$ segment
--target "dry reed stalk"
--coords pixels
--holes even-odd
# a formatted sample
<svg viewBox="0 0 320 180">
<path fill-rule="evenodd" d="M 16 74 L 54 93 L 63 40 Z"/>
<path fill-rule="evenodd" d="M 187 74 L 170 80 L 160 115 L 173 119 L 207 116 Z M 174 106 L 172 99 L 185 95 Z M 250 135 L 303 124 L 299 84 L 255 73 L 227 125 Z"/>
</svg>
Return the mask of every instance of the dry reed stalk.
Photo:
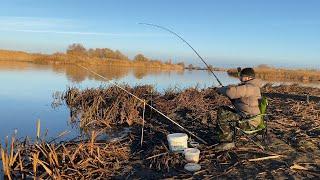
<svg viewBox="0 0 320 180">
<path fill-rule="evenodd" d="M 6 176 L 11 180 L 11 175 L 9 167 L 8 158 L 8 157 L 4 149 L 1 147 L 1 156 L 3 168 L 4 175 Z"/>
<path fill-rule="evenodd" d="M 141 136 L 140 146 L 141 145 L 142 146 L 144 134 L 144 129 L 145 119 L 145 115 L 146 103 L 144 100 L 143 105 L 142 120 Z"/>
<path fill-rule="evenodd" d="M 111 87 L 106 89 L 92 89 L 81 91 L 72 88 L 66 95 L 67 104 L 75 119 L 80 122 L 80 126 L 89 126 L 89 139 L 81 141 L 70 141 L 58 143 L 47 143 L 43 141 L 39 143 L 32 143 L 28 138 L 23 142 L 13 139 L 14 144 L 8 144 L 8 137 L 5 142 L 6 148 L 1 149 L 2 164 L 9 164 L 4 167 L 6 172 L 14 178 L 26 175 L 46 179 L 68 178 L 89 179 L 100 178 L 104 179 L 118 177 L 140 177 L 139 171 L 153 172 L 160 174 L 157 178 L 173 177 L 178 178 L 191 178 L 190 174 L 182 170 L 185 163 L 184 157 L 178 154 L 170 153 L 164 142 L 168 133 L 180 131 L 155 114 L 149 119 L 150 109 L 146 108 L 144 113 L 143 105 L 120 92 L 115 88 Z M 270 115 L 269 128 L 274 138 L 287 142 L 287 146 L 295 150 L 298 154 L 302 151 L 307 151 L 313 155 L 317 155 L 317 149 L 313 147 L 306 147 L 306 150 L 300 150 L 293 144 L 306 141 L 314 145 L 320 140 L 317 135 L 320 124 L 319 116 L 320 112 L 320 107 L 312 101 L 308 104 L 286 97 L 270 97 L 270 104 L 268 108 Z M 209 140 L 213 137 L 210 133 L 215 122 L 216 107 L 229 101 L 217 94 L 214 89 L 190 89 L 182 92 L 170 93 L 166 95 L 156 94 L 152 97 L 153 104 L 162 111 L 174 118 L 184 126 L 189 127 L 197 134 Z M 282 165 L 288 161 L 292 162 L 296 161 L 289 156 L 279 159 L 268 159 L 268 161 L 259 161 L 268 156 L 274 156 L 275 152 L 261 151 L 249 144 L 245 144 L 246 148 L 225 152 L 216 152 L 213 146 L 205 146 L 200 144 L 201 154 L 199 163 L 205 169 L 192 177 L 197 178 L 223 177 L 224 178 L 255 177 L 255 173 L 245 171 L 253 169 L 259 173 L 279 167 L 283 167 L 284 174 L 292 170 L 286 165 Z M 120 138 L 114 142 L 97 142 L 97 137 L 103 133 L 109 128 L 128 126 L 135 121 L 140 123 L 131 124 L 131 131 L 126 139 Z M 148 88 L 131 88 L 130 91 L 134 92 L 148 101 L 150 100 Z M 299 92 L 304 89 L 296 88 L 291 87 L 270 88 L 270 90 L 263 89 L 264 92 L 274 91 L 278 93 L 289 91 Z M 145 113 L 144 118 L 149 122 L 144 125 L 143 143 L 141 147 L 141 117 Z M 299 171 L 295 173 L 302 176 L 315 176 L 307 171 Z M 142 160 L 141 165 L 144 169 L 134 169 L 138 160 Z M 243 163 L 250 159 L 256 160 L 255 163 Z M 310 95 L 319 92 L 312 89 Z M 255 170 L 257 163 L 260 167 Z M 244 142 L 239 142 L 241 147 Z"/>
<path fill-rule="evenodd" d="M 264 157 L 260 158 L 250 159 L 247 161 L 251 162 L 262 161 L 267 160 L 280 158 L 285 156 L 281 155 L 274 155 L 272 156 Z"/>
<path fill-rule="evenodd" d="M 40 125 L 41 127 L 40 123 L 40 119 L 37 120 L 36 132 L 36 136 L 38 140 L 40 137 L 40 132 L 41 128 Z"/>
<path fill-rule="evenodd" d="M 34 179 L 37 179 L 37 169 L 38 163 L 39 159 L 38 161 L 39 153 L 40 152 L 36 152 L 32 154 L 33 166 Z"/>
</svg>

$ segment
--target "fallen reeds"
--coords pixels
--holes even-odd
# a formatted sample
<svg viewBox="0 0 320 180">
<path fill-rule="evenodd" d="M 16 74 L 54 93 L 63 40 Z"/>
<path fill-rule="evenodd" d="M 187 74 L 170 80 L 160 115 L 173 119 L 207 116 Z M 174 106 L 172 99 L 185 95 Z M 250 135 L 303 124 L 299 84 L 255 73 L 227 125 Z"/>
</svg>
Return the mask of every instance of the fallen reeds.
<svg viewBox="0 0 320 180">
<path fill-rule="evenodd" d="M 53 179 L 71 179 L 78 177 L 91 179 L 98 178 L 107 178 L 107 177 L 120 175 L 127 170 L 120 168 L 126 165 L 129 159 L 130 149 L 127 142 L 119 142 L 104 144 L 106 143 L 96 143 L 94 135 L 91 140 L 74 143 L 70 142 L 66 143 L 51 144 L 44 142 L 34 143 L 27 140 L 23 142 L 14 142 L 13 140 L 10 148 L 1 148 L 2 161 L 3 165 L 4 175 L 10 179 L 11 177 L 18 178 L 29 178 L 27 177 L 46 179 L 50 178 Z"/>
<path fill-rule="evenodd" d="M 269 120 L 268 125 L 271 142 L 264 152 L 256 146 L 245 140 L 239 139 L 238 148 L 231 151 L 219 152 L 214 150 L 216 142 L 213 137 L 213 128 L 216 122 L 216 107 L 228 104 L 228 99 L 218 94 L 215 89 L 189 89 L 181 91 L 168 91 L 163 94 L 157 93 L 150 86 L 124 87 L 129 91 L 143 99 L 194 133 L 206 140 L 212 145 L 202 145 L 198 147 L 201 151 L 199 163 L 203 169 L 193 175 L 182 168 L 186 163 L 182 154 L 169 152 L 166 138 L 166 134 L 183 131 L 148 108 L 144 109 L 144 104 L 125 94 L 120 90 L 113 86 L 103 88 L 82 90 L 71 88 L 65 93 L 62 99 L 70 109 L 72 122 L 84 131 L 86 138 L 63 142 L 53 141 L 49 143 L 42 140 L 35 142 L 28 139 L 22 140 L 13 140 L 1 149 L 1 157 L 4 174 L 9 178 L 19 178 L 34 177 L 47 179 L 114 178 L 149 178 L 156 179 L 169 177 L 174 178 L 274 178 L 284 177 L 289 178 L 316 177 L 319 171 L 320 143 L 319 145 L 320 109 L 318 102 L 313 101 L 307 102 L 293 96 L 285 96 L 286 93 L 301 94 L 304 90 L 314 97 L 320 90 L 293 86 L 272 87 L 267 85 L 262 90 L 268 97 L 270 104 L 267 111 Z M 130 132 L 126 134 L 118 134 L 116 138 L 110 139 L 120 128 L 129 128 Z M 143 123 L 144 118 L 143 139 L 141 143 L 141 127 Z M 312 163 L 312 171 L 303 164 Z M 276 92 L 278 96 L 273 96 Z"/>
</svg>

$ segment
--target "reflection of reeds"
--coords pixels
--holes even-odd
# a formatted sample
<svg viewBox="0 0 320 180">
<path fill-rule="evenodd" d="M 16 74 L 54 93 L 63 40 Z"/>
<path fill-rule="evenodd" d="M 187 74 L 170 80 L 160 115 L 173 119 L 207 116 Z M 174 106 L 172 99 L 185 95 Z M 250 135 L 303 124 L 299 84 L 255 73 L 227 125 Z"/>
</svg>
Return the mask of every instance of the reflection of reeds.
<svg viewBox="0 0 320 180">
<path fill-rule="evenodd" d="M 102 80 L 102 79 L 92 74 L 87 71 L 85 71 L 80 67 L 74 64 L 48 64 L 46 65 L 27 62 L 13 61 L 0 61 L 0 70 L 24 70 L 28 69 L 37 70 L 52 70 L 56 73 L 64 73 L 68 79 L 74 82 L 80 82 L 86 79 Z M 176 70 L 142 67 L 125 67 L 108 65 L 101 64 L 103 65 L 95 64 L 85 64 L 84 66 L 95 71 L 96 72 L 102 75 L 108 79 L 119 79 L 129 75 L 132 73 L 137 79 L 142 78 L 148 75 L 159 75 L 172 72 L 181 74 L 184 71 L 175 69 Z"/>
</svg>

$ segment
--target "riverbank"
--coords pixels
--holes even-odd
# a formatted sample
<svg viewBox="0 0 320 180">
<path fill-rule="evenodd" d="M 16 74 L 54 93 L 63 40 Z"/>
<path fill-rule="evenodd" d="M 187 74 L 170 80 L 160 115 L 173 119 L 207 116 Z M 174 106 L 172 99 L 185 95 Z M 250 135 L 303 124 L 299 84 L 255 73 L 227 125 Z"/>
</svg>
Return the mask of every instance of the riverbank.
<svg viewBox="0 0 320 180">
<path fill-rule="evenodd" d="M 320 82 L 320 70 L 300 69 L 285 69 L 281 68 L 265 67 L 259 67 L 259 66 L 254 68 L 254 69 L 256 73 L 256 77 L 266 81 L 277 81 L 290 82 L 294 81 L 296 82 L 311 83 L 315 83 Z M 237 77 L 238 77 L 238 73 L 237 69 L 231 69 L 227 70 L 227 72 L 230 76 Z"/>
<path fill-rule="evenodd" d="M 96 65 L 94 66 L 105 65 L 118 67 L 149 68 L 152 70 L 173 70 L 177 71 L 192 70 L 198 70 L 209 71 L 209 68 L 214 71 L 226 71 L 230 76 L 237 77 L 238 75 L 237 69 L 231 69 L 215 67 L 211 65 L 207 68 L 196 67 L 191 64 L 187 66 L 183 63 L 179 63 L 175 64 L 171 62 L 171 60 L 165 62 L 158 60 L 151 60 L 140 54 L 136 56 L 133 60 L 131 60 L 120 52 L 118 51 L 113 51 L 107 48 L 103 49 L 88 50 L 84 49 L 83 52 L 74 52 L 74 50 L 67 50 L 66 53 L 55 53 L 50 55 L 44 54 L 28 53 L 20 51 L 14 51 L 0 50 L 0 61 L 8 61 L 31 62 L 37 64 L 54 64 L 56 65 L 73 64 Z M 320 83 L 320 70 L 300 69 L 289 69 L 269 67 L 264 65 L 253 68 L 256 70 L 256 76 L 264 81 L 273 82 L 291 82 L 314 83 Z"/>
<path fill-rule="evenodd" d="M 30 53 L 19 51 L 0 50 L 0 61 L 11 61 L 30 62 L 38 64 L 82 64 L 101 65 L 105 65 L 125 67 L 142 67 L 155 69 L 170 70 L 184 70 L 184 65 L 180 63 L 181 64 L 175 64 L 169 61 L 167 62 L 163 62 L 159 60 L 150 60 L 142 55 L 139 55 L 138 59 L 131 60 L 119 52 L 118 51 L 114 52 L 111 49 L 110 51 L 119 55 L 105 56 L 99 57 L 95 55 L 92 55 L 84 53 L 64 53 L 44 54 Z"/>
<path fill-rule="evenodd" d="M 215 89 L 188 89 L 181 91 L 175 91 L 169 90 L 164 93 L 157 93 L 151 86 L 125 87 L 125 89 L 145 100 L 175 121 L 205 140 L 208 144 L 202 144 L 198 147 L 201 151 L 199 163 L 203 169 L 195 173 L 190 173 L 182 169 L 186 162 L 181 154 L 169 152 L 166 137 L 167 133 L 184 132 L 165 118 L 148 108 L 144 109 L 143 103 L 116 87 L 82 90 L 71 88 L 61 97 L 71 111 L 71 121 L 85 133 L 87 138 L 77 138 L 71 141 L 63 142 L 56 141 L 46 142 L 41 138 L 37 141 L 27 140 L 15 140 L 12 145 L 7 147 L 7 151 L 2 150 L 2 162 L 5 158 L 5 174 L 17 178 L 21 177 L 60 178 L 147 178 L 151 179 L 168 178 L 259 178 L 263 179 L 296 178 L 315 178 L 320 176 L 320 120 L 319 116 L 320 110 L 319 101 L 320 89 L 295 86 L 287 86 L 273 87 L 267 84 L 262 90 L 269 100 L 268 113 L 268 123 L 270 143 L 266 150 L 262 150 L 244 138 L 239 139 L 237 148 L 231 151 L 219 152 L 214 150 L 215 142 L 212 130 L 216 123 L 216 108 L 221 105 L 226 105 L 230 103 L 228 99 L 218 94 Z M 130 129 L 111 138 L 114 133 L 126 128 Z M 314 97 L 307 100 L 308 95 Z"/>
</svg>

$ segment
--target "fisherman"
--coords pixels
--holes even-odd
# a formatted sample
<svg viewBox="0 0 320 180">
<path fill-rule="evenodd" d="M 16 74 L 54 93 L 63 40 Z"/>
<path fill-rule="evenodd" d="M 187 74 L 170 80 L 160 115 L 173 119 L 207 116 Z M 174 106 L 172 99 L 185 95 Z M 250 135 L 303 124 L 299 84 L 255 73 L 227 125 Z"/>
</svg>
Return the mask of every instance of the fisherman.
<svg viewBox="0 0 320 180">
<path fill-rule="evenodd" d="M 217 135 L 220 143 L 217 147 L 217 150 L 226 150 L 231 149 L 235 147 L 233 129 L 234 126 L 238 126 L 237 122 L 242 119 L 246 119 L 260 114 L 259 103 L 261 96 L 260 88 L 262 87 L 262 82 L 258 79 L 255 78 L 255 73 L 253 68 L 246 68 L 240 69 L 239 78 L 241 83 L 237 85 L 231 85 L 219 88 L 218 89 L 219 93 L 226 96 L 231 100 L 234 107 L 222 106 L 218 108 L 217 117 L 217 125 L 216 129 L 218 133 Z M 241 123 L 241 129 L 250 128 L 254 128 L 258 126 L 262 120 L 261 118 L 256 118 L 243 125 Z"/>
</svg>

